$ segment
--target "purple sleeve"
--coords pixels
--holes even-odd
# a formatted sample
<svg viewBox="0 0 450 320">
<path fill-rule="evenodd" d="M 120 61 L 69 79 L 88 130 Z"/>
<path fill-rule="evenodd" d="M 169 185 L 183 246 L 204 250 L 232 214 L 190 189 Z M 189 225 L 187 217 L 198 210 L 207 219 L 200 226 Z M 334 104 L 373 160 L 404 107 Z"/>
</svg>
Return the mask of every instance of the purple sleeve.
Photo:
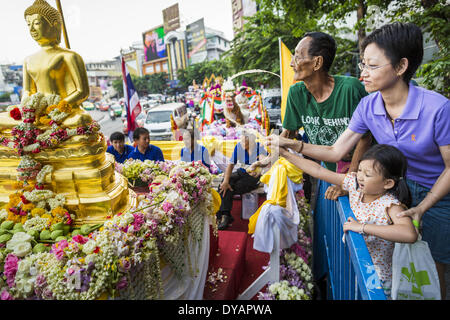
<svg viewBox="0 0 450 320">
<path fill-rule="evenodd" d="M 348 128 L 354 132 L 362 134 L 366 133 L 369 129 L 366 124 L 365 121 L 365 116 L 368 110 L 367 109 L 363 102 L 364 100 L 365 99 L 361 100 L 353 114 L 349 124 Z"/>
<path fill-rule="evenodd" d="M 435 121 L 434 138 L 438 145 L 441 146 L 450 145 L 450 104 L 448 99 L 444 105 L 443 105 L 441 110 L 437 113 Z"/>
</svg>

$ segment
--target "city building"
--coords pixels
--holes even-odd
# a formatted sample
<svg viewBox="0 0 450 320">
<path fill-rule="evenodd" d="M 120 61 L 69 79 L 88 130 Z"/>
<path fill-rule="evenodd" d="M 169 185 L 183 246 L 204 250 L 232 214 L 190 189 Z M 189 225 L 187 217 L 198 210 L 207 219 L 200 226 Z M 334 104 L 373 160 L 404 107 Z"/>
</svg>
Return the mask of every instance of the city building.
<svg viewBox="0 0 450 320">
<path fill-rule="evenodd" d="M 209 28 L 205 28 L 207 42 L 206 46 L 207 52 L 207 61 L 219 60 L 222 54 L 230 49 L 230 41 L 225 38 L 223 32 Z"/>
<path fill-rule="evenodd" d="M 258 6 L 254 0 L 231 0 L 232 4 L 232 14 L 233 24 L 234 36 L 238 32 L 242 30 L 245 23 L 245 17 L 253 16 L 259 9 Z"/>
<path fill-rule="evenodd" d="M 103 61 L 97 61 L 87 62 L 86 65 L 87 74 L 88 78 L 89 86 L 100 87 L 105 90 L 112 85 L 112 81 L 117 79 L 121 77 L 121 70 L 120 63 L 116 60 L 107 60 Z"/>
</svg>

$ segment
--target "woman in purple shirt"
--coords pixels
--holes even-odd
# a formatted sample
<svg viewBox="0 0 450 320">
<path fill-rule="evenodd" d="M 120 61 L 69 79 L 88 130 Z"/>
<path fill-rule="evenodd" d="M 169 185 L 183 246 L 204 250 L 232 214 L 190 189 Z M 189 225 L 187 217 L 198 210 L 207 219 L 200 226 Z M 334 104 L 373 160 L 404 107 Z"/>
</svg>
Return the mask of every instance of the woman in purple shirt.
<svg viewBox="0 0 450 320">
<path fill-rule="evenodd" d="M 354 113 L 348 127 L 338 139 L 333 146 L 318 146 L 275 136 L 268 137 L 268 146 L 288 147 L 314 159 L 331 162 L 337 162 L 352 149 L 366 132 L 370 131 L 378 143 L 392 145 L 401 150 L 408 160 L 407 181 L 413 200 L 411 208 L 399 214 L 399 216 L 408 216 L 422 224 L 422 239 L 428 243 L 438 271 L 440 282 L 442 299 L 445 299 L 445 265 L 450 263 L 450 108 L 450 104 L 447 98 L 435 92 L 408 84 L 421 63 L 423 56 L 423 39 L 421 30 L 414 24 L 393 23 L 377 29 L 362 42 L 363 61 L 359 64 L 366 91 L 372 94 L 363 98 Z"/>
</svg>

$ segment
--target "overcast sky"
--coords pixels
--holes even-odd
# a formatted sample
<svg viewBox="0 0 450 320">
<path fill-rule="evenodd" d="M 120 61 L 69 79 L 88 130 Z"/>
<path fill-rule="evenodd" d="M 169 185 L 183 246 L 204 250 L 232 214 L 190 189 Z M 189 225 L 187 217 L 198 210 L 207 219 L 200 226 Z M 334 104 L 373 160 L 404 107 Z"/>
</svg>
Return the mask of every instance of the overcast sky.
<svg viewBox="0 0 450 320">
<path fill-rule="evenodd" d="M 188 24 L 204 17 L 206 26 L 224 32 L 226 39 L 233 40 L 231 0 L 61 0 L 71 48 L 82 56 L 85 62 L 110 59 L 120 54 L 120 48 L 128 48 L 134 41 L 142 41 L 142 33 L 152 28 L 163 24 L 162 10 L 178 2 L 182 26 Z M 1 1 L 0 16 L 0 63 L 13 63 L 22 64 L 25 57 L 39 50 L 39 46 L 30 36 L 23 16 L 25 9 L 32 4 L 35 0 L 14 0 L 10 1 Z M 56 0 L 46 0 L 49 4 L 56 8 Z M 65 46 L 63 38 L 60 45 Z"/>
</svg>

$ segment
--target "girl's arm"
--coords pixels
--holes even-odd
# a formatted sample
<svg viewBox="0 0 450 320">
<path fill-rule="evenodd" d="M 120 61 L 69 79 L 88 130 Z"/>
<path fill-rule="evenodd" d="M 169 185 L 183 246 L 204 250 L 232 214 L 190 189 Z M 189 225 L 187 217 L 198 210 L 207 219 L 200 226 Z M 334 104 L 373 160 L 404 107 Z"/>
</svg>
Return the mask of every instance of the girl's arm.
<svg viewBox="0 0 450 320">
<path fill-rule="evenodd" d="M 320 179 L 336 185 L 342 185 L 343 181 L 345 177 L 345 174 L 336 173 L 325 168 L 313 161 L 299 156 L 294 154 L 283 148 L 280 148 L 280 155 L 293 164 L 302 170 L 306 173 L 318 179 Z"/>
<path fill-rule="evenodd" d="M 412 222 L 411 218 L 407 217 L 397 217 L 397 214 L 403 211 L 403 207 L 399 205 L 393 205 L 386 210 L 393 223 L 390 225 L 383 225 L 367 224 L 363 225 L 350 217 L 346 223 L 344 223 L 344 232 L 350 230 L 356 232 L 360 232 L 364 231 L 365 234 L 375 236 L 388 241 L 404 243 L 413 243 L 417 241 L 418 234 Z"/>
<path fill-rule="evenodd" d="M 273 148 L 283 147 L 286 148 L 290 148 L 295 151 L 317 160 L 329 162 L 337 162 L 350 152 L 350 151 L 357 143 L 364 134 L 357 133 L 347 128 L 336 141 L 332 146 L 326 146 L 309 144 L 304 142 L 285 138 L 281 136 L 270 135 L 267 139 L 267 146 Z"/>
</svg>

